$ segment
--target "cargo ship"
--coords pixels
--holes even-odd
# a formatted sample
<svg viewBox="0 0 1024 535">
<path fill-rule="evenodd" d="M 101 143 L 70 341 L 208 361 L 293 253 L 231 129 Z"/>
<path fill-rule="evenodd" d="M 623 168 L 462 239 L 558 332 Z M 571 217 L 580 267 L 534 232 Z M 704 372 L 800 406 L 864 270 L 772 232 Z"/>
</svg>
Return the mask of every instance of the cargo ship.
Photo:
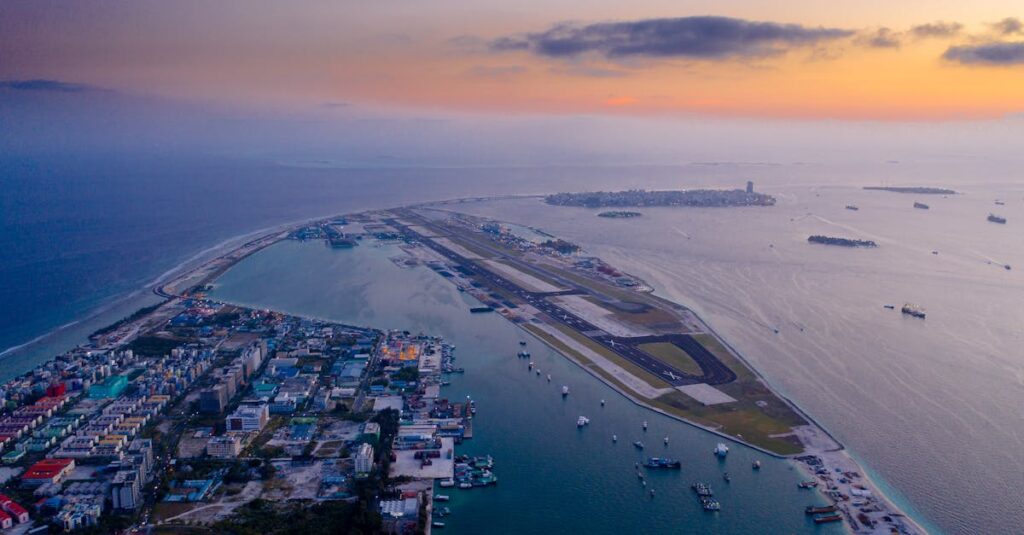
<svg viewBox="0 0 1024 535">
<path fill-rule="evenodd" d="M 1004 217 L 998 216 L 994 214 L 989 214 L 987 218 L 988 221 L 991 222 L 1001 224 L 1005 224 L 1007 221 Z"/>
<path fill-rule="evenodd" d="M 916 318 L 925 319 L 926 315 L 924 309 L 913 304 L 907 303 L 902 307 L 901 311 L 904 315 L 908 315 Z"/>
</svg>

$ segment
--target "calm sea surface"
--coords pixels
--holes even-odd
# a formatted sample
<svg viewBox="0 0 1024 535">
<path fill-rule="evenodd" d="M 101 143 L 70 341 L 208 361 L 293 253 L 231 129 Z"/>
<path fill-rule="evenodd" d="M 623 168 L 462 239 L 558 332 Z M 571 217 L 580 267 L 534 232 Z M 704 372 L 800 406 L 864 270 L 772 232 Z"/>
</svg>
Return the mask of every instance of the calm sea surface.
<svg viewBox="0 0 1024 535">
<path fill-rule="evenodd" d="M 330 169 L 211 158 L 62 158 L 0 158 L 0 378 L 9 378 L 81 342 L 88 333 L 155 300 L 145 287 L 163 274 L 227 239 L 272 226 L 315 216 L 461 196 L 625 188 L 737 187 L 748 179 L 780 199 L 776 208 L 732 210 L 647 210 L 636 220 L 605 220 L 586 210 L 549 207 L 533 200 L 459 205 L 464 209 L 539 228 L 583 244 L 588 251 L 651 281 L 661 294 L 694 308 L 782 390 L 832 431 L 923 516 L 949 533 L 1020 533 L 1024 511 L 1024 355 L 1024 186 L 1012 170 L 986 169 L 983 162 L 874 164 L 852 166 L 737 164 L 701 164 L 673 167 L 572 168 Z M 499 343 L 459 339 L 461 363 L 472 371 L 452 388 L 481 397 L 481 421 L 496 431 L 482 432 L 471 447 L 502 455 L 502 486 L 511 481 L 505 464 L 517 458 L 490 441 L 510 440 L 522 428 L 489 419 L 501 412 L 483 397 L 521 376 L 502 351 L 518 334 L 498 318 L 481 319 Z M 346 317 L 357 323 L 386 327 L 409 321 L 429 331 L 462 337 L 441 313 L 465 322 L 479 321 L 439 306 L 419 306 L 417 298 L 375 287 L 372 306 L 341 310 L 346 296 L 321 304 L 324 317 Z M 614 410 L 633 411 L 582 374 L 565 416 L 569 423 L 549 426 L 575 440 L 595 441 L 585 455 L 603 455 L 611 421 L 590 415 L 587 388 L 596 388 Z M 881 184 L 949 186 L 966 194 L 947 198 L 860 191 L 859 186 Z M 807 245 L 806 236 L 815 233 L 872 239 L 881 245 L 873 251 Z M 273 299 L 276 279 L 268 276 L 254 291 L 266 304 L 302 306 L 292 312 L 316 312 L 314 303 Z M 547 386 L 525 382 L 538 392 L 512 399 L 542 414 L 562 407 L 540 395 Z M 928 320 L 915 322 L 881 307 L 910 301 L 928 309 Z M 507 506 L 525 517 L 561 504 L 555 500 L 533 503 L 516 502 Z M 607 490 L 635 499 L 633 472 L 627 465 L 623 482 Z M 710 438 L 694 434 L 696 458 L 686 464 L 699 471 Z M 580 413 L 593 417 L 595 423 L 579 437 L 572 423 Z M 551 492 L 573 495 L 572 478 L 550 481 Z M 535 350 L 545 369 L 572 365 Z M 464 493 L 459 500 L 494 502 L 494 493 Z M 477 354 L 480 365 L 511 366 L 510 373 L 471 369 Z M 768 503 L 752 498 L 728 501 L 730 509 Z M 990 210 L 1010 219 L 1005 227 L 984 221 Z M 294 271 L 330 264 L 320 260 L 289 265 Z M 469 518 L 477 508 L 459 506 L 461 519 Z M 912 209 L 915 199 L 932 205 L 930 211 Z M 515 441 L 515 448 L 529 451 L 529 441 Z M 444 299 L 439 288 L 428 302 Z M 651 511 L 665 508 L 658 496 Z M 544 467 L 544 455 L 529 458 Z M 343 282 L 352 272 L 332 275 Z M 694 506 L 688 494 L 679 504 Z"/>
</svg>

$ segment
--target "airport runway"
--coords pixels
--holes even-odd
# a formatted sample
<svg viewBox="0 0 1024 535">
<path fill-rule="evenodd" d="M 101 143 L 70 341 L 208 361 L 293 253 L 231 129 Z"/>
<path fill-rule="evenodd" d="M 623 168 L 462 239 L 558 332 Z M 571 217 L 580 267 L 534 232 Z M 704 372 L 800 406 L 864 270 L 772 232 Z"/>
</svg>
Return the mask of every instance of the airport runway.
<svg viewBox="0 0 1024 535">
<path fill-rule="evenodd" d="M 569 327 L 620 357 L 641 367 L 674 386 L 680 386 L 699 383 L 706 383 L 711 385 L 728 383 L 736 379 L 735 373 L 690 335 L 682 334 L 659 335 L 629 338 L 612 336 L 582 318 L 547 300 L 548 297 L 570 293 L 587 294 L 585 289 L 577 288 L 567 291 L 544 293 L 527 291 L 515 283 L 429 239 L 394 220 L 387 220 L 388 224 L 443 256 L 450 261 L 461 267 L 460 271 L 493 288 L 502 290 L 539 310 L 551 319 Z M 691 356 L 701 369 L 702 375 L 698 376 L 681 371 L 642 351 L 638 346 L 644 343 L 665 342 L 675 344 Z"/>
</svg>

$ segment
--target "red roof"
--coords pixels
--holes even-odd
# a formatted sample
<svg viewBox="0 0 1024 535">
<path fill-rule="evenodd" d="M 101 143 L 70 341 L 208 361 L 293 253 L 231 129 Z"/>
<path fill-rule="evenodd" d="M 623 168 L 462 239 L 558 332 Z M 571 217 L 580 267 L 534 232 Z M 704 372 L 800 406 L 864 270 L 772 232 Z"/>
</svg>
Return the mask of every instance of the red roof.
<svg viewBox="0 0 1024 535">
<path fill-rule="evenodd" d="M 16 516 L 20 516 L 24 514 L 27 514 L 27 510 L 26 510 L 21 506 L 16 503 L 12 502 L 5 505 L 6 510 L 10 513 Z"/>
<path fill-rule="evenodd" d="M 7 520 L 9 521 L 12 520 L 12 517 L 6 513 L 2 511 L 0 511 L 0 521 Z"/>
<path fill-rule="evenodd" d="M 8 497 L 6 495 L 0 494 L 0 505 L 3 505 L 9 503 L 13 503 L 13 501 Z"/>
<path fill-rule="evenodd" d="M 31 480 L 38 479 L 52 479 L 59 474 L 74 462 L 72 459 L 66 459 L 57 458 L 53 459 L 44 459 L 39 461 L 33 465 L 22 475 L 22 479 L 27 479 Z"/>
</svg>

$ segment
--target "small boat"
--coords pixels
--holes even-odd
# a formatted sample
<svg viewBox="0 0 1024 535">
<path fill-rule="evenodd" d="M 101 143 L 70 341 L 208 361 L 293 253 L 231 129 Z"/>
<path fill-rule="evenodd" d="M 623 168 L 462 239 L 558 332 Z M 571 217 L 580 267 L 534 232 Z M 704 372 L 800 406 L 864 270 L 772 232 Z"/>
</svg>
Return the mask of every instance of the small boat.
<svg viewBox="0 0 1024 535">
<path fill-rule="evenodd" d="M 569 395 L 569 387 L 565 385 L 562 386 L 561 394 L 563 398 Z"/>
<path fill-rule="evenodd" d="M 440 502 L 445 502 L 449 501 L 450 497 L 447 495 L 439 494 L 434 496 L 434 500 Z"/>
<path fill-rule="evenodd" d="M 853 205 L 846 205 L 845 209 L 853 211 L 858 211 L 859 209 L 857 206 Z"/>
<path fill-rule="evenodd" d="M 432 522 L 432 527 L 435 528 L 443 528 L 445 527 L 445 523 L 441 521 L 436 521 Z"/>
<path fill-rule="evenodd" d="M 669 438 L 667 435 L 664 439 L 664 444 L 667 446 L 669 443 Z"/>
<path fill-rule="evenodd" d="M 1004 264 L 1004 269 L 1008 271 L 1013 269 L 1012 268 L 1011 265 L 1007 264 Z"/>
<path fill-rule="evenodd" d="M 602 407 L 605 406 L 605 401 L 603 398 L 600 402 L 600 404 Z"/>
<path fill-rule="evenodd" d="M 635 441 L 633 444 L 636 448 L 641 450 L 644 449 L 644 444 L 640 441 Z"/>
<path fill-rule="evenodd" d="M 538 368 L 536 371 L 536 375 L 539 376 L 541 375 L 541 370 Z"/>
<path fill-rule="evenodd" d="M 648 423 L 649 422 L 645 421 L 642 423 L 642 427 L 645 432 L 648 428 Z"/>
<path fill-rule="evenodd" d="M 529 352 L 524 350 L 525 351 L 521 351 L 516 355 L 520 358 L 528 358 L 530 357 L 530 353 Z"/>
<path fill-rule="evenodd" d="M 441 481 L 440 480 L 439 486 L 443 488 L 447 488 L 454 487 L 456 482 L 452 479 L 446 479 Z"/>
<path fill-rule="evenodd" d="M 534 364 L 531 360 L 528 364 L 528 369 L 531 370 L 533 369 Z"/>
<path fill-rule="evenodd" d="M 527 344 L 528 343 L 524 340 L 520 340 L 522 341 L 519 341 L 519 345 L 522 346 L 526 346 Z"/>
<path fill-rule="evenodd" d="M 617 435 L 614 435 L 613 433 L 612 439 L 613 443 L 617 443 Z"/>
<path fill-rule="evenodd" d="M 988 218 L 986 219 L 990 222 L 1001 224 L 1005 224 L 1007 220 L 1004 217 L 998 216 L 994 214 L 989 214 Z"/>
<path fill-rule="evenodd" d="M 906 303 L 901 309 L 902 314 L 917 318 L 924 319 L 926 318 L 926 314 L 923 308 L 917 306 L 909 303 Z"/>
<path fill-rule="evenodd" d="M 913 207 L 918 209 L 922 209 L 926 210 L 930 208 L 929 205 L 922 203 L 918 202 L 914 202 Z"/>
<path fill-rule="evenodd" d="M 701 500 L 702 508 L 706 511 L 712 512 L 719 511 L 721 508 L 720 504 L 717 500 L 705 498 Z"/>
<path fill-rule="evenodd" d="M 1000 200 L 995 200 L 994 203 L 996 205 L 1005 205 L 1005 202 Z"/>
<path fill-rule="evenodd" d="M 728 453 L 729 449 L 727 445 L 723 443 L 718 443 L 714 449 L 713 452 L 717 457 L 722 458 L 726 457 Z"/>
<path fill-rule="evenodd" d="M 814 488 L 818 486 L 818 482 L 816 481 L 811 480 L 809 481 L 805 481 L 798 483 L 798 487 L 802 489 L 807 489 Z"/>
<path fill-rule="evenodd" d="M 587 417 L 583 416 L 579 416 L 577 422 L 577 427 L 582 427 L 589 424 L 591 422 L 590 421 Z"/>
<path fill-rule="evenodd" d="M 463 489 L 469 489 L 473 487 L 473 484 L 469 482 L 461 482 L 463 483 L 459 483 L 458 488 Z"/>
<path fill-rule="evenodd" d="M 759 470 L 761 467 L 761 463 L 759 460 L 755 460 L 752 464 L 752 468 L 755 470 Z"/>
<path fill-rule="evenodd" d="M 650 491 L 650 496 L 653 498 L 655 495 L 655 491 L 656 490 L 652 489 Z"/>
<path fill-rule="evenodd" d="M 549 373 L 547 376 L 547 381 L 550 382 L 551 380 L 551 376 Z"/>
<path fill-rule="evenodd" d="M 885 304 L 887 305 L 883 305 L 885 309 L 894 310 L 895 308 L 895 306 L 890 304 Z"/>
<path fill-rule="evenodd" d="M 728 483 L 729 482 L 731 481 L 731 477 L 729 476 L 728 472 L 724 472 L 726 473 L 723 473 L 723 480 Z"/>
</svg>

